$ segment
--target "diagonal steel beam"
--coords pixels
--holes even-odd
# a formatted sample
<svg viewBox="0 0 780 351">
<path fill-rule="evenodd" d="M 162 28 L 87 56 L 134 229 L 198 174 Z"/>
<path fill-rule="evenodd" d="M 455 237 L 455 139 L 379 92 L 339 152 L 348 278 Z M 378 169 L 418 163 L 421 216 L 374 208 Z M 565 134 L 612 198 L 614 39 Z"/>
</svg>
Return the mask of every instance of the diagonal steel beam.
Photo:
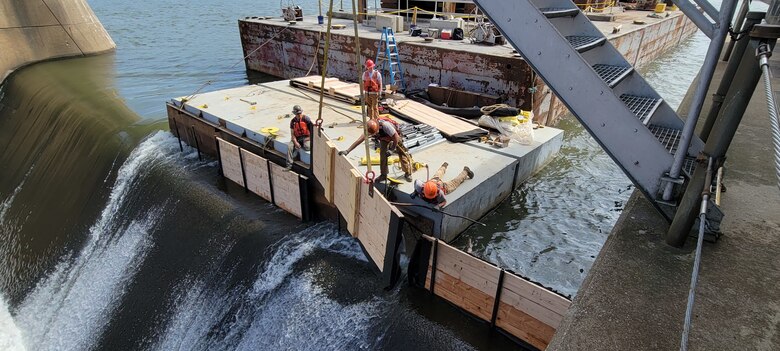
<svg viewBox="0 0 780 351">
<path fill-rule="evenodd" d="M 717 21 L 719 17 L 719 11 L 707 0 L 694 0 L 695 3 L 700 6 L 709 17 L 714 20 Z"/>
<path fill-rule="evenodd" d="M 712 39 L 715 34 L 716 28 L 714 24 L 692 3 L 688 0 L 672 0 L 674 4 L 678 6 L 683 13 L 696 25 L 708 38 Z"/>
</svg>

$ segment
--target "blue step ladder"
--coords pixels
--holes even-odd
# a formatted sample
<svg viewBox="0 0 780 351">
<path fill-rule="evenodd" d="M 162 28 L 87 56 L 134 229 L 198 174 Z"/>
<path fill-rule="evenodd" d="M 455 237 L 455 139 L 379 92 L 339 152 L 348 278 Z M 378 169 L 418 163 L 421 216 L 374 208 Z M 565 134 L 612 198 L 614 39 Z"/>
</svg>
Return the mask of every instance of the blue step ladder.
<svg viewBox="0 0 780 351">
<path fill-rule="evenodd" d="M 406 92 L 406 86 L 402 67 L 401 67 L 397 45 L 393 30 L 387 27 L 383 27 L 382 34 L 375 61 L 378 68 L 383 76 L 384 82 L 388 82 L 396 88 L 400 87 L 402 92 Z"/>
</svg>

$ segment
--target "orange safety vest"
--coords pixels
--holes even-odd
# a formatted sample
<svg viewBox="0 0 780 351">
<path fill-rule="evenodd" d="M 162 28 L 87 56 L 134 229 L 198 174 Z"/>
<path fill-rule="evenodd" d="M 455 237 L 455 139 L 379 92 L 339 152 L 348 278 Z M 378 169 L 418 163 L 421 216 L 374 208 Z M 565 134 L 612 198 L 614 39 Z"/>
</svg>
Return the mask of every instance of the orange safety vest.
<svg viewBox="0 0 780 351">
<path fill-rule="evenodd" d="M 299 118 L 297 122 L 293 121 L 293 133 L 294 137 L 298 138 L 301 137 L 309 137 L 310 135 L 309 129 L 307 124 L 303 116 Z"/>
<path fill-rule="evenodd" d="M 378 79 L 376 78 L 379 73 L 378 71 L 373 70 L 364 72 L 363 76 L 364 90 L 371 92 L 379 92 L 380 90 Z"/>
</svg>

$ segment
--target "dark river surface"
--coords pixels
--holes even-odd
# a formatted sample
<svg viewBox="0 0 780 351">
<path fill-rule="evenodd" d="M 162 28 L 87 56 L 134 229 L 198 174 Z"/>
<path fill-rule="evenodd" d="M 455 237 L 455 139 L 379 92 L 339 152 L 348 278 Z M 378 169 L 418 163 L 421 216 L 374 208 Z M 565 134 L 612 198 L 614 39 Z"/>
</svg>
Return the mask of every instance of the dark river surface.
<svg viewBox="0 0 780 351">
<path fill-rule="evenodd" d="M 218 175 L 214 160 L 199 161 L 191 148 L 181 153 L 176 139 L 167 131 L 164 101 L 191 93 L 206 81 L 214 81 L 204 90 L 215 90 L 274 78 L 245 72 L 237 27 L 238 17 L 278 14 L 277 2 L 237 0 L 228 2 L 155 0 L 143 2 L 103 0 L 90 3 L 119 47 L 114 54 L 36 64 L 14 73 L 0 89 L 0 349 L 22 350 L 137 349 L 165 350 L 262 349 L 357 349 L 506 350 L 519 346 L 424 292 L 405 284 L 384 292 L 357 244 L 330 223 L 306 224 L 226 183 Z M 630 182 L 572 117 L 558 126 L 566 131 L 564 146 L 550 164 L 483 220 L 489 226 L 469 229 L 455 244 L 567 295 L 575 295 L 631 192 Z M 671 105 L 676 106 L 696 73 L 708 41 L 699 33 L 643 71 Z M 316 14 L 317 1 L 304 1 L 305 13 Z"/>
</svg>

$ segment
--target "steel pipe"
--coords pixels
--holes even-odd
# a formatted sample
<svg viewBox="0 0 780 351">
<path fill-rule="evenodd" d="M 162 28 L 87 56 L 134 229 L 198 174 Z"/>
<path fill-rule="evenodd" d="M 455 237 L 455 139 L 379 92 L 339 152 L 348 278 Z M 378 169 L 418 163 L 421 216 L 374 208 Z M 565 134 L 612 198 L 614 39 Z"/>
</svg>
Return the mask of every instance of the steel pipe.
<svg viewBox="0 0 780 351">
<path fill-rule="evenodd" d="M 740 33 L 744 25 L 745 18 L 749 11 L 749 6 L 750 0 L 743 0 L 742 4 L 732 27 L 732 31 Z M 730 40 L 722 58 L 723 61 L 728 61 L 730 57 L 735 44 L 734 40 Z"/>
<path fill-rule="evenodd" d="M 680 177 L 685 158 L 691 141 L 694 135 L 694 131 L 711 81 L 717 64 L 718 58 L 723 48 L 724 42 L 729 29 L 728 25 L 735 11 L 736 0 L 723 0 L 720 11 L 719 26 L 708 48 L 699 76 L 699 81 L 694 93 L 688 112 L 683 129 L 682 136 L 677 148 L 669 175 L 673 179 Z M 674 183 L 667 183 L 663 195 L 663 199 L 667 201 L 671 200 L 673 191 Z"/>
<path fill-rule="evenodd" d="M 705 16 L 704 16 L 694 4 L 687 0 L 673 0 L 673 3 L 678 6 L 683 13 L 696 25 L 707 37 L 712 39 L 715 34 L 715 25 Z M 732 0 L 724 0 L 723 4 L 728 2 L 732 2 Z M 723 9 L 723 6 L 720 7 Z"/>
</svg>

